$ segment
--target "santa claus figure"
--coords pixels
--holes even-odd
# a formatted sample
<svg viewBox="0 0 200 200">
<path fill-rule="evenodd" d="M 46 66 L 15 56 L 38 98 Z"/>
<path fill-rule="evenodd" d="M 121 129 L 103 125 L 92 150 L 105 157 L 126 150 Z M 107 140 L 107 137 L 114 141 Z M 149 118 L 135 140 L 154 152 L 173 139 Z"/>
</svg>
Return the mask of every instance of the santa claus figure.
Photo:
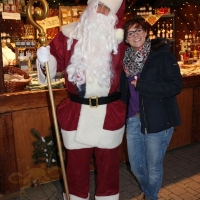
<svg viewBox="0 0 200 200">
<path fill-rule="evenodd" d="M 126 108 L 125 104 L 120 99 L 120 94 L 119 90 L 120 76 L 123 66 L 122 62 L 125 48 L 123 41 L 123 31 L 121 28 L 123 24 L 123 16 L 125 5 L 125 0 L 88 0 L 88 6 L 81 16 L 79 21 L 62 27 L 62 31 L 52 40 L 49 46 L 39 48 L 37 52 L 38 60 L 38 78 L 41 83 L 45 83 L 46 79 L 44 72 L 44 63 L 48 62 L 50 71 L 50 75 L 53 79 L 57 71 L 66 71 L 66 86 L 69 96 L 60 105 L 57 110 L 57 115 L 62 134 L 64 145 L 67 150 L 67 156 L 66 171 L 70 196 L 70 200 L 80 200 L 89 199 L 90 171 L 90 164 L 91 156 L 94 155 L 95 159 L 95 166 L 97 171 L 95 197 L 98 200 L 119 200 L 119 145 L 121 144 L 124 132 L 124 128 Z"/>
</svg>

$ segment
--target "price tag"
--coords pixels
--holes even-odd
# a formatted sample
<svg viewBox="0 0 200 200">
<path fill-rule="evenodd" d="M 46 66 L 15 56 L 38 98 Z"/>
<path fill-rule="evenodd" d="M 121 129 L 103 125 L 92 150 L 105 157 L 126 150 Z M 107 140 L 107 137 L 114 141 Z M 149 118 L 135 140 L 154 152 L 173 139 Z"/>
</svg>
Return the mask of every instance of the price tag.
<svg viewBox="0 0 200 200">
<path fill-rule="evenodd" d="M 21 18 L 20 13 L 14 13 L 2 12 L 2 19 L 8 19 L 21 20 Z"/>
</svg>

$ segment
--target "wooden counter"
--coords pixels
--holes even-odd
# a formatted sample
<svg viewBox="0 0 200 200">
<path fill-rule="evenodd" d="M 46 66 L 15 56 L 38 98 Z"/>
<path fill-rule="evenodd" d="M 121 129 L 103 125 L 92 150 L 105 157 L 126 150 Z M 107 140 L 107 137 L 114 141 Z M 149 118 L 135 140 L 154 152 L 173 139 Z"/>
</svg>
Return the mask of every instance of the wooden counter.
<svg viewBox="0 0 200 200">
<path fill-rule="evenodd" d="M 169 148 L 170 149 L 197 142 L 200 141 L 200 75 L 196 75 L 198 76 L 193 76 L 183 77 L 183 88 L 181 92 L 178 96 L 177 99 L 180 111 L 182 122 L 181 126 L 177 127 L 175 127 L 175 129 Z"/>
<path fill-rule="evenodd" d="M 42 183 L 60 179 L 60 168 L 57 166 L 47 168 L 46 164 L 41 164 L 35 165 L 32 155 L 34 149 L 32 143 L 37 138 L 34 138 L 30 131 L 33 128 L 37 130 L 42 137 L 49 136 L 49 128 L 53 126 L 53 119 L 52 117 L 50 100 L 48 91 L 38 91 L 36 92 L 29 92 L 7 93 L 0 95 L 0 193 L 4 194 L 11 193 L 25 187 L 29 187 L 33 181 L 38 180 Z M 67 95 L 66 89 L 61 89 L 59 90 L 54 90 L 54 100 L 56 107 Z"/>
<path fill-rule="evenodd" d="M 49 128 L 53 126 L 53 122 L 48 91 L 42 91 L 28 92 L 10 93 L 0 94 L 0 193 L 5 194 L 14 192 L 26 187 L 30 187 L 31 183 L 36 180 L 40 180 L 43 183 L 59 179 L 60 177 L 60 169 L 57 165 L 48 169 L 45 164 L 39 164 L 35 165 L 33 160 L 32 155 L 34 149 L 32 143 L 35 139 L 30 131 L 33 127 L 35 129 L 44 137 L 49 135 Z M 177 98 L 180 110 L 182 121 L 182 126 L 176 127 L 169 148 L 170 149 L 178 147 L 200 141 L 200 75 L 198 76 L 183 77 L 183 89 Z M 60 89 L 58 90 L 53 90 L 55 105 L 59 105 L 67 95 L 66 89 Z M 128 160 L 126 146 L 126 140 L 124 137 L 120 154 L 120 160 L 124 161 Z"/>
</svg>

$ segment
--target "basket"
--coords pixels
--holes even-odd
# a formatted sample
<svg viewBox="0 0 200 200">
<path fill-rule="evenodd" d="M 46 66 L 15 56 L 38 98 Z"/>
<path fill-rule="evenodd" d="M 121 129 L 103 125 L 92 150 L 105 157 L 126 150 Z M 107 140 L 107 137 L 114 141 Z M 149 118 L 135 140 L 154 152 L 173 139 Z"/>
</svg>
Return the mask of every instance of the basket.
<svg viewBox="0 0 200 200">
<path fill-rule="evenodd" d="M 24 87 L 25 89 L 26 85 L 28 85 L 30 80 L 31 80 L 30 76 L 24 71 L 16 67 L 10 66 L 5 66 L 4 68 L 3 66 L 4 74 L 16 74 L 23 75 L 25 80 L 26 79 L 28 80 L 21 82 L 16 81 L 12 81 L 4 80 L 5 91 L 8 92 L 18 92 L 24 90 Z"/>
</svg>

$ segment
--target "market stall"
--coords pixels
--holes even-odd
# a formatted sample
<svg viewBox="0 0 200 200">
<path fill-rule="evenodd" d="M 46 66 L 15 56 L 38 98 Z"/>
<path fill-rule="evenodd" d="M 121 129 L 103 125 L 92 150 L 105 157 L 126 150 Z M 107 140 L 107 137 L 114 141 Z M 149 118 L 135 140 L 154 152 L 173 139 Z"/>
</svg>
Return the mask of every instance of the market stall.
<svg viewBox="0 0 200 200">
<path fill-rule="evenodd" d="M 2 62 L 2 56 L 0 56 L 0 193 L 6 194 L 18 191 L 23 188 L 30 187 L 36 183 L 44 183 L 59 179 L 61 178 L 59 163 L 57 156 L 56 146 L 54 140 L 54 135 L 53 122 L 47 85 L 40 85 L 37 81 L 37 72 L 35 66 L 37 43 L 35 39 L 35 31 L 26 20 L 27 19 L 23 11 L 20 18 L 11 27 L 20 29 L 12 34 L 12 30 L 9 34 L 9 29 L 2 30 L 5 32 L 3 39 L 11 39 L 15 45 L 16 63 L 18 68 L 28 74 L 28 83 L 19 91 L 6 91 L 5 74 Z M 175 128 L 169 149 L 175 148 L 200 141 L 200 65 L 199 44 L 197 40 L 197 30 L 192 30 L 195 34 L 195 42 L 189 42 L 193 39 L 193 35 L 189 36 L 190 30 L 184 27 L 185 32 L 181 33 L 183 24 L 180 23 L 181 18 L 176 16 L 182 16 L 179 9 L 175 11 L 168 9 L 167 11 L 162 9 L 156 11 L 165 13 L 156 13 L 156 16 L 160 16 L 153 25 L 157 28 L 151 30 L 152 38 L 162 27 L 165 28 L 165 32 L 170 31 L 168 36 L 164 37 L 170 37 L 172 48 L 179 62 L 183 79 L 183 91 L 177 96 L 182 122 L 181 126 Z M 62 6 L 59 8 L 50 10 L 49 20 L 48 18 L 42 23 L 46 29 L 49 41 L 58 33 L 61 25 L 77 20 L 85 6 Z M 55 104 L 56 108 L 68 95 L 62 79 L 63 74 L 59 74 L 52 84 Z M 124 138 L 118 160 L 123 162 L 128 160 L 126 146 L 126 139 Z M 145 13 L 143 17 L 140 13 L 136 17 L 151 20 L 155 18 L 155 15 L 148 17 L 155 13 Z M 182 57 L 186 50 L 190 52 L 189 57 Z M 124 17 L 126 21 L 131 15 L 127 12 Z M 0 20 L 2 27 L 5 26 L 5 20 Z M 95 168 L 91 159 L 91 169 Z M 14 22 L 8 20 L 6 24 L 11 24 Z M 148 6 L 148 11 L 151 11 L 152 7 Z M 184 12 L 187 11 L 187 7 L 184 7 Z M 2 50 L 0 47 L 0 55 L 2 55 Z M 188 14 L 191 10 L 191 6 L 188 10 Z M 193 19 L 196 17 L 194 13 Z"/>
</svg>

